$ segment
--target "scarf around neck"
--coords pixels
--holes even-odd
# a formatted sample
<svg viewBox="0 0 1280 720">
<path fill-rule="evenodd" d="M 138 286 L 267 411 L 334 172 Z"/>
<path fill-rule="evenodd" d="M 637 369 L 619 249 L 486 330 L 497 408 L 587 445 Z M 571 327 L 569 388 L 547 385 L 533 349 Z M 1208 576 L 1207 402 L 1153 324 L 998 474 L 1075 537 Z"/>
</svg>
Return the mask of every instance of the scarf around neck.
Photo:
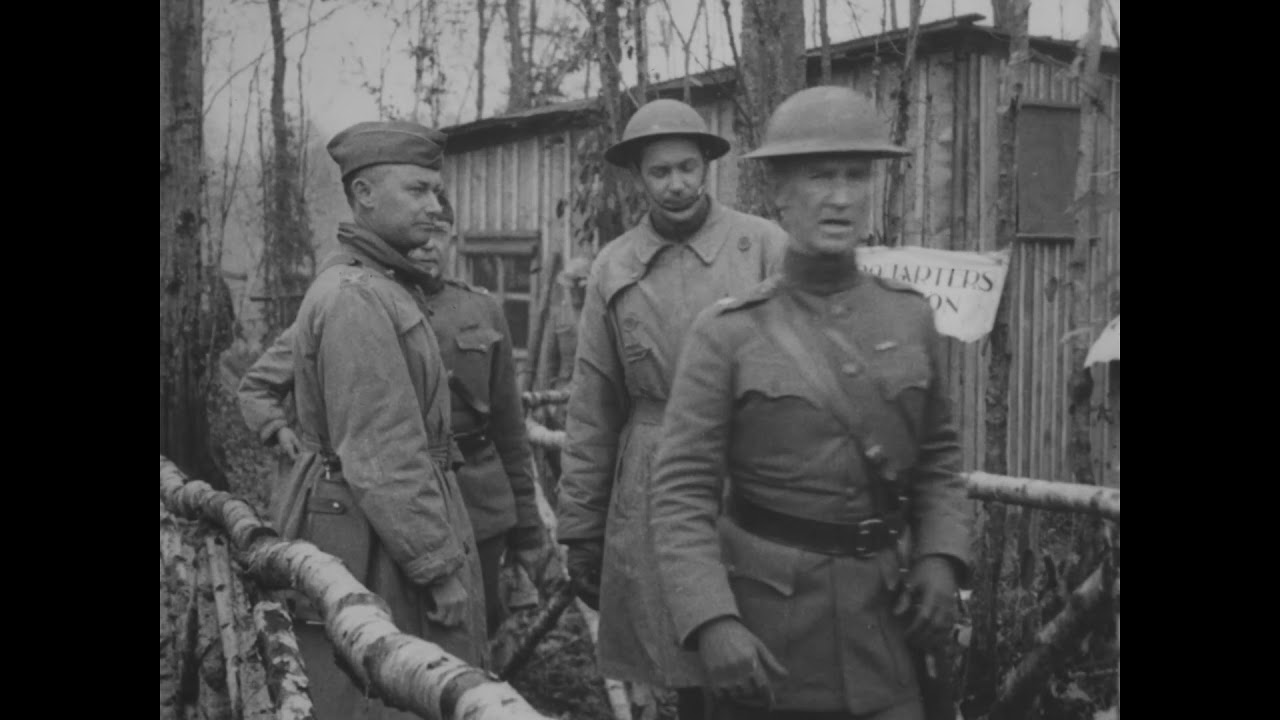
<svg viewBox="0 0 1280 720">
<path fill-rule="evenodd" d="M 415 286 L 433 286 L 439 281 L 424 269 L 411 262 L 406 256 L 393 248 L 385 241 L 373 233 L 353 223 L 345 222 L 339 224 L 337 238 L 340 244 L 345 245 L 392 269 L 405 274 Z"/>
</svg>

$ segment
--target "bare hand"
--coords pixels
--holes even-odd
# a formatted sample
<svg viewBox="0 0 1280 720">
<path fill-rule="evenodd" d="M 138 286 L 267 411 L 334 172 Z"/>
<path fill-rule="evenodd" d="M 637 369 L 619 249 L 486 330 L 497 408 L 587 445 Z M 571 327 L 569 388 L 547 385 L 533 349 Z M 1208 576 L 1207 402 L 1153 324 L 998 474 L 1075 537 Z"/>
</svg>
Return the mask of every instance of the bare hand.
<svg viewBox="0 0 1280 720">
<path fill-rule="evenodd" d="M 455 627 L 461 624 L 465 620 L 469 595 L 460 578 L 461 573 L 466 571 L 465 565 L 442 580 L 432 583 L 428 588 L 435 605 L 435 609 L 428 613 L 428 618 L 433 621 L 446 627 Z"/>
<path fill-rule="evenodd" d="M 787 672 L 759 639 L 737 619 L 727 617 L 714 620 L 703 628 L 698 634 L 699 652 L 707 673 L 709 686 L 713 693 L 739 701 L 762 700 L 772 707 L 774 699 L 769 673 L 779 678 L 787 677 Z"/>
<path fill-rule="evenodd" d="M 276 440 L 279 447 L 291 460 L 296 461 L 302 451 L 302 445 L 296 434 L 289 427 L 281 427 L 276 434 Z"/>
<path fill-rule="evenodd" d="M 918 561 L 907 578 L 894 611 L 895 615 L 902 616 L 914 608 L 913 616 L 907 630 L 908 640 L 920 647 L 933 647 L 945 642 L 954 626 L 957 616 L 956 602 L 957 586 L 954 568 L 946 558 L 939 556 L 926 556 Z"/>
</svg>

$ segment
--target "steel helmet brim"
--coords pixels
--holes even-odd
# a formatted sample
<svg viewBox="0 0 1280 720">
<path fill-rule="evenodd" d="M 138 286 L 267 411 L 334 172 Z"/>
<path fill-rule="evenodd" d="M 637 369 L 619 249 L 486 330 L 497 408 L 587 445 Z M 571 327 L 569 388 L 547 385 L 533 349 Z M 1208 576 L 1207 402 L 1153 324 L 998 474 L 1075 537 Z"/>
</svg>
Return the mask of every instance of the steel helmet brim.
<svg viewBox="0 0 1280 720">
<path fill-rule="evenodd" d="M 891 143 L 869 142 L 822 142 L 809 139 L 797 139 L 778 143 L 768 144 L 742 156 L 746 159 L 760 160 L 787 157 L 840 154 L 849 154 L 872 159 L 893 159 L 911 155 L 911 151 L 903 147 Z"/>
<path fill-rule="evenodd" d="M 730 148 L 729 141 L 720 136 L 709 133 L 689 132 L 674 132 L 670 133 L 655 133 L 621 141 L 611 146 L 604 154 L 606 161 L 618 167 L 627 168 L 642 146 L 652 141 L 671 138 L 686 138 L 694 140 L 703 150 L 708 161 L 713 161 L 727 154 Z"/>
</svg>

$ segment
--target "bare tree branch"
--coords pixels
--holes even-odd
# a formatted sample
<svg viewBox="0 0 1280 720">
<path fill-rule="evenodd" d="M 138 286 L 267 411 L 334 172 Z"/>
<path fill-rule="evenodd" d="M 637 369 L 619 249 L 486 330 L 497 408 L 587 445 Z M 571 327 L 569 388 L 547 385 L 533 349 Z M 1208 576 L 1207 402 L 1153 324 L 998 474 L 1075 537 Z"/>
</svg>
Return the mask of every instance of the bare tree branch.
<svg viewBox="0 0 1280 720">
<path fill-rule="evenodd" d="M 261 60 L 265 58 L 268 53 L 274 52 L 274 47 L 266 47 L 253 59 L 235 71 L 208 97 L 203 114 L 207 115 L 218 95 L 226 89 L 238 76 L 246 71 L 257 67 Z M 345 6 L 339 5 L 331 10 L 323 16 L 290 33 L 283 38 L 283 42 L 287 43 L 292 38 L 327 20 Z"/>
</svg>

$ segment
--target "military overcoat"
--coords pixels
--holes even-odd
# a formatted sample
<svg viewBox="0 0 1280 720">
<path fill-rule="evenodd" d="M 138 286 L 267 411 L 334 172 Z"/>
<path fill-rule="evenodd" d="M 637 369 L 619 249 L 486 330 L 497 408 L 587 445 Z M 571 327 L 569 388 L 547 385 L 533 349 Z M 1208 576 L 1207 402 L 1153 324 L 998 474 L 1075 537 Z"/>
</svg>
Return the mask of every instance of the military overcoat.
<svg viewBox="0 0 1280 720">
<path fill-rule="evenodd" d="M 567 437 L 558 502 L 558 537 L 563 541 L 604 538 L 598 653 L 600 670 L 606 677 L 668 687 L 701 685 L 701 665 L 695 655 L 676 648 L 671 620 L 662 603 L 657 568 L 649 543 L 649 504 L 651 469 L 671 380 L 687 329 L 699 311 L 720 299 L 744 292 L 769 275 L 780 262 L 787 235 L 775 223 L 713 203 L 703 227 L 679 245 L 662 239 L 648 218 L 604 247 L 592 265 L 579 327 L 576 365 L 567 418 Z"/>
</svg>

